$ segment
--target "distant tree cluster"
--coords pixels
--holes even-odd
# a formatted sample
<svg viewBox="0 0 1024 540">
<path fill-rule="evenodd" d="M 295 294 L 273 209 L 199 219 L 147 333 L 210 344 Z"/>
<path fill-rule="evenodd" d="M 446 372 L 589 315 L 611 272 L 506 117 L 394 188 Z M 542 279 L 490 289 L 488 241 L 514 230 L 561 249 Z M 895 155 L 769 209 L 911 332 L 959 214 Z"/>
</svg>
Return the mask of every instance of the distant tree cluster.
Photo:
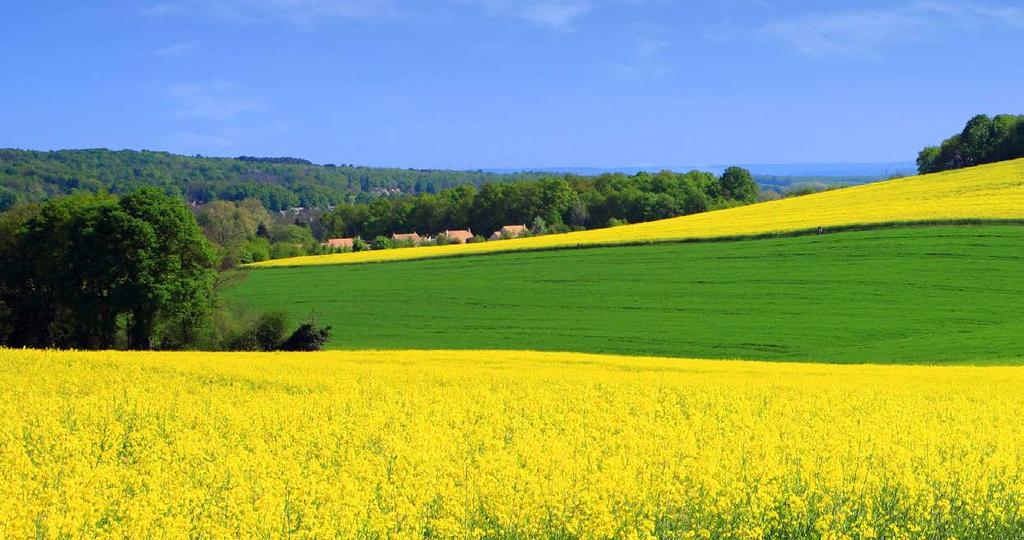
<svg viewBox="0 0 1024 540">
<path fill-rule="evenodd" d="M 290 334 L 286 333 L 287 318 L 284 312 L 258 313 L 219 301 L 216 291 L 218 253 L 222 265 L 254 238 L 262 248 L 313 243 L 308 229 L 301 226 L 273 224 L 258 201 L 218 202 L 204 206 L 203 230 L 182 200 L 150 188 L 121 196 L 80 194 L 52 199 L 43 204 L 18 204 L 0 215 L 0 346 L 17 347 L 96 349 L 128 348 L 137 349 L 318 350 L 330 339 L 330 327 L 320 327 L 313 318 L 302 323 Z"/>
<path fill-rule="evenodd" d="M 269 213 L 257 199 L 246 199 L 238 202 L 217 200 L 198 207 L 195 212 L 197 221 L 206 237 L 214 244 L 220 269 L 228 269 L 242 264 L 272 259 L 319 253 L 322 248 L 309 227 L 289 222 L 287 217 Z"/>
<path fill-rule="evenodd" d="M 708 172 L 694 171 L 681 174 L 668 171 L 653 174 L 641 172 L 635 175 L 607 174 L 595 177 L 563 176 L 534 181 L 485 184 L 481 187 L 463 186 L 433 194 L 382 199 L 367 203 L 341 204 L 321 218 L 320 226 L 326 235 L 373 238 L 400 232 L 414 231 L 423 234 L 437 234 L 449 229 L 471 229 L 479 234 L 488 234 L 508 224 L 528 224 L 537 232 L 556 232 L 608 226 L 617 223 L 650 221 L 754 202 L 759 188 L 747 170 L 732 166 L 719 178 Z"/>
<path fill-rule="evenodd" d="M 243 156 L 245 155 L 234 158 L 241 161 L 256 163 L 288 164 L 301 165 L 315 165 L 307 159 L 289 157 L 265 157 Z"/>
<path fill-rule="evenodd" d="M 1024 157 L 1024 115 L 1014 115 L 1004 114 L 993 117 L 978 115 L 969 120 L 962 132 L 947 139 L 938 146 L 928 146 L 920 152 L 917 159 L 918 172 L 924 174 L 956 169 Z"/>
<path fill-rule="evenodd" d="M 41 206 L 18 207 L 0 216 L 0 343 L 9 346 L 103 349 L 121 345 L 131 349 L 149 349 L 157 344 L 172 349 L 194 342 L 212 303 L 212 288 L 215 280 L 213 251 L 181 199 L 169 197 L 156 190 L 142 190 L 122 197 L 82 195 L 54 199 Z"/>
<path fill-rule="evenodd" d="M 432 193 L 457 186 L 541 178 L 541 173 L 501 174 L 472 171 L 423 170 L 330 165 L 320 166 L 299 158 L 260 158 L 245 156 L 234 158 L 215 158 L 177 155 L 164 152 L 96 149 L 44 152 L 0 148 L 0 212 L 19 202 L 39 202 L 54 196 L 82 192 L 123 194 L 145 187 L 154 187 L 167 194 L 181 197 L 191 203 L 204 203 L 219 200 L 239 201 L 253 197 L 272 212 L 294 207 L 325 208 L 343 202 L 368 202 L 378 197 L 400 194 Z"/>
</svg>

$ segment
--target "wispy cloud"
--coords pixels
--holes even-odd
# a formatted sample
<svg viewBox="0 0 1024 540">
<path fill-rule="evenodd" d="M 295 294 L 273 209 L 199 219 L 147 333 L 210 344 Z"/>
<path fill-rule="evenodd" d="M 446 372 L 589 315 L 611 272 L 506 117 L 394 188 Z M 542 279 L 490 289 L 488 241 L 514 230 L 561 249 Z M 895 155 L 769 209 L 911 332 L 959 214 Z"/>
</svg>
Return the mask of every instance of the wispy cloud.
<svg viewBox="0 0 1024 540">
<path fill-rule="evenodd" d="M 536 25 L 562 30 L 572 30 L 575 22 L 590 11 L 591 7 L 590 3 L 584 0 L 557 0 L 555 1 L 546 1 L 528 2 L 519 8 L 519 16 L 525 20 Z"/>
<path fill-rule="evenodd" d="M 216 121 L 224 121 L 229 120 L 244 112 L 258 111 L 264 109 L 261 100 L 244 95 L 237 84 L 222 81 L 175 83 L 166 88 L 166 94 L 170 99 L 173 114 L 180 117 Z"/>
<path fill-rule="evenodd" d="M 340 18 L 373 18 L 420 11 L 428 11 L 442 5 L 453 5 L 480 11 L 487 15 L 519 20 L 540 27 L 563 31 L 573 31 L 577 22 L 591 11 L 596 0 L 438 0 L 434 3 L 417 0 L 159 0 L 142 7 L 143 13 L 153 16 L 203 16 L 236 23 L 286 22 L 306 26 L 323 19 Z"/>
<path fill-rule="evenodd" d="M 181 131 L 172 133 L 169 142 L 174 148 L 182 148 L 189 153 L 231 150 L 241 147 L 240 138 L 244 134 L 240 129 L 228 127 L 215 130 L 211 132 Z"/>
<path fill-rule="evenodd" d="M 397 0 L 168 0 L 147 5 L 143 9 L 144 13 L 156 16 L 187 15 L 202 15 L 238 23 L 252 23 L 285 21 L 298 24 L 308 24 L 324 18 L 367 18 L 392 14 L 398 10 Z"/>
<path fill-rule="evenodd" d="M 992 5 L 960 0 L 923 0 L 879 9 L 826 13 L 822 12 L 807 14 L 768 23 L 756 31 L 761 37 L 778 40 L 791 46 L 803 54 L 814 57 L 846 56 L 865 57 L 879 57 L 885 48 L 898 44 L 922 40 L 932 34 L 955 31 L 987 24 L 1024 26 L 1024 10 L 1012 6 Z"/>
<path fill-rule="evenodd" d="M 670 72 L 671 68 L 663 57 L 663 52 L 670 46 L 670 42 L 663 37 L 661 32 L 648 28 L 639 28 L 633 31 L 630 44 L 620 59 L 610 64 L 610 71 L 614 76 L 626 79 L 634 79 L 638 77 L 653 78 L 661 78 Z"/>
<path fill-rule="evenodd" d="M 167 45 L 154 51 L 157 56 L 168 57 L 178 57 L 187 55 L 198 50 L 199 45 L 199 41 L 182 41 Z"/>
<path fill-rule="evenodd" d="M 274 121 L 272 114 L 267 108 L 265 100 L 249 92 L 238 83 L 221 80 L 205 81 L 181 81 L 154 87 L 157 95 L 161 96 L 164 104 L 164 113 L 160 119 L 165 122 L 166 144 L 170 147 L 189 153 L 239 151 L 272 134 L 281 134 L 287 129 L 283 124 Z"/>
<path fill-rule="evenodd" d="M 591 0 L 453 0 L 454 4 L 474 6 L 489 16 L 502 17 L 521 20 L 536 26 L 562 31 L 576 30 L 576 24 L 579 20 L 590 12 L 593 7 Z"/>
</svg>

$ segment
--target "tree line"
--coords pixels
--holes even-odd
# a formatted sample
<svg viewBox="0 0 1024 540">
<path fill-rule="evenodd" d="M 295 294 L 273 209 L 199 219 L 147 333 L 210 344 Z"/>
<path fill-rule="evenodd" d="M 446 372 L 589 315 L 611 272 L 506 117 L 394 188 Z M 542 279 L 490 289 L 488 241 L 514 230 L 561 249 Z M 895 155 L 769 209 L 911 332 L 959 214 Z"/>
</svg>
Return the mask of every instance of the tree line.
<svg viewBox="0 0 1024 540">
<path fill-rule="evenodd" d="M 304 218 L 295 218 L 290 214 L 270 213 L 256 199 L 246 199 L 241 201 L 214 201 L 198 207 L 194 211 L 198 223 L 207 239 L 213 244 L 218 267 L 224 271 L 242 264 L 265 260 L 316 254 L 324 251 L 320 240 L 316 238 L 308 220 L 320 213 L 303 214 Z"/>
<path fill-rule="evenodd" d="M 1024 115 L 1001 114 L 993 117 L 979 114 L 968 121 L 962 132 L 945 140 L 938 146 L 928 146 L 919 153 L 917 160 L 918 171 L 922 174 L 931 173 L 1014 159 L 1024 157 Z"/>
<path fill-rule="evenodd" d="M 0 346 L 50 348 L 108 349 L 307 350 L 322 347 L 329 337 L 329 328 L 320 328 L 313 319 L 302 323 L 289 334 L 285 313 L 254 313 L 223 302 L 217 287 L 228 274 L 217 273 L 245 262 L 317 252 L 323 250 L 308 223 L 267 211 L 259 200 L 215 201 L 191 209 L 182 198 L 155 188 L 145 188 L 121 195 L 82 192 L 37 203 L 20 203 L 0 214 Z M 657 219 L 754 201 L 759 191 L 747 171 L 732 167 L 719 177 L 703 172 L 599 176 L 595 178 L 558 177 L 535 181 L 464 186 L 417 196 L 377 199 L 368 204 L 344 204 L 320 218 L 321 236 L 333 227 L 365 236 L 408 229 L 430 234 L 470 225 L 483 232 L 513 223 L 528 222 L 543 232 Z M 358 222 L 350 217 L 361 212 Z"/>
<path fill-rule="evenodd" d="M 322 347 L 329 336 L 329 328 L 319 328 L 314 321 L 306 321 L 287 336 L 285 313 L 251 313 L 218 300 L 217 249 L 209 242 L 194 216 L 181 199 L 148 187 L 122 196 L 102 194 L 80 194 L 52 199 L 42 204 L 18 205 L 0 215 L 0 346 L 17 347 L 99 349 L 178 349 L 307 350 Z"/>
<path fill-rule="evenodd" d="M 239 201 L 250 198 L 258 199 L 265 208 L 275 211 L 296 207 L 324 208 L 343 202 L 367 202 L 375 198 L 400 193 L 431 193 L 458 186 L 542 178 L 542 173 L 497 174 L 480 171 L 429 170 L 367 167 L 351 165 L 317 165 L 300 158 L 258 158 L 247 156 L 220 158 L 175 155 L 166 152 L 98 149 L 53 151 L 47 152 L 0 148 L 0 212 L 20 202 L 39 202 L 55 196 L 83 192 L 125 194 L 148 186 L 190 202 L 203 203 L 219 200 Z"/>
<path fill-rule="evenodd" d="M 719 177 L 704 171 L 681 173 L 666 171 L 653 174 L 642 172 L 635 175 L 607 174 L 594 177 L 564 176 L 532 181 L 485 184 L 478 189 L 472 186 L 461 186 L 434 194 L 376 199 L 368 203 L 340 204 L 323 216 L 319 225 L 324 235 L 370 239 L 398 232 L 417 232 L 421 234 L 437 234 L 450 229 L 469 229 L 485 235 L 509 224 L 526 224 L 541 232 L 561 232 L 662 219 L 754 202 L 760 190 L 748 170 L 731 166 Z"/>
</svg>

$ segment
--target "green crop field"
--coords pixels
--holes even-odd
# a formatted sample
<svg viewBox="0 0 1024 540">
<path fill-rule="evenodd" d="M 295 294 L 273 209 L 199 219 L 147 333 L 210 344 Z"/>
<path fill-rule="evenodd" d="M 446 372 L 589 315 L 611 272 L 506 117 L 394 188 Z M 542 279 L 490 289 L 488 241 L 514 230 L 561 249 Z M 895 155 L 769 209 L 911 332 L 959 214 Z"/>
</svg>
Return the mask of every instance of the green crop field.
<svg viewBox="0 0 1024 540">
<path fill-rule="evenodd" d="M 479 348 L 555 350 L 663 356 L 866 363 L 1018 363 L 1024 356 L 1024 227 L 994 225 L 889 229 L 786 238 L 698 244 L 670 244 L 519 253 L 391 263 L 274 268 L 247 271 L 227 292 L 229 299 L 263 309 L 286 309 L 294 320 L 315 313 L 334 328 L 334 349 Z"/>
</svg>

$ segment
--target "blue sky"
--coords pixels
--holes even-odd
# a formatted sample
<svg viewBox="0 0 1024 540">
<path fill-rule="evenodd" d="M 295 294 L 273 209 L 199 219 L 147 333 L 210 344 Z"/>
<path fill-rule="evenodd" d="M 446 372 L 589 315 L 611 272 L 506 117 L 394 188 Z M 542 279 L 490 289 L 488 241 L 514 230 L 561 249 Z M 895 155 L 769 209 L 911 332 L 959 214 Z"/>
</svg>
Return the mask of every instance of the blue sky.
<svg viewBox="0 0 1024 540">
<path fill-rule="evenodd" d="M 197 0 L 40 2 L 8 2 L 0 19 L 0 97 L 5 115 L 0 124 L 0 147 L 44 149 L 94 147 L 152 149 L 209 155 L 288 155 L 324 162 L 411 167 L 487 168 L 657 166 L 720 163 L 859 162 L 912 160 L 919 148 L 957 131 L 973 113 L 1024 112 L 1024 70 L 1019 67 L 1024 44 L 1024 7 L 995 0 L 925 0 L 864 2 L 788 0 L 431 0 Z"/>
</svg>

